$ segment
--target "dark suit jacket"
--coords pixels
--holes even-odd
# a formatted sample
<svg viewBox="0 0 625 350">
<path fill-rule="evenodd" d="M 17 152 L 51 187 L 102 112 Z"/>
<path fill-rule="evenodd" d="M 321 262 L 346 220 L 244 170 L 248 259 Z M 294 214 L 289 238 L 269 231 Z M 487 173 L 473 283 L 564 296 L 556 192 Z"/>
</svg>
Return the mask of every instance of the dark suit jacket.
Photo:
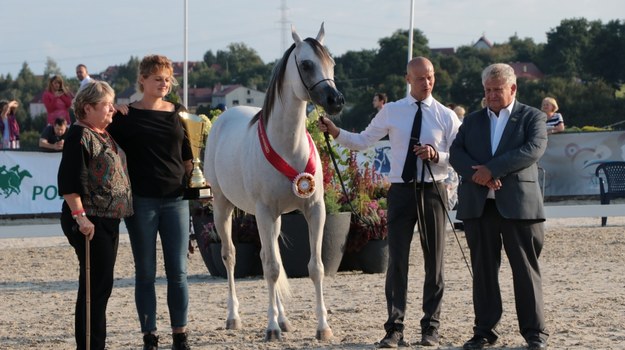
<svg viewBox="0 0 625 350">
<path fill-rule="evenodd" d="M 474 112 L 465 117 L 457 135 L 450 149 L 450 162 L 453 167 L 462 177 L 458 192 L 459 198 L 457 216 L 459 220 L 481 218 L 489 188 L 474 183 L 471 179 L 475 171 L 471 167 L 475 165 L 484 165 L 491 171 L 494 178 L 498 178 L 502 183 L 501 189 L 495 191 L 496 205 L 501 215 L 508 219 L 544 219 L 543 201 L 538 182 L 537 162 L 543 154 L 547 146 L 546 115 L 537 109 L 515 101 L 511 114 L 494 155 L 491 151 L 490 122 L 486 109 Z"/>
</svg>

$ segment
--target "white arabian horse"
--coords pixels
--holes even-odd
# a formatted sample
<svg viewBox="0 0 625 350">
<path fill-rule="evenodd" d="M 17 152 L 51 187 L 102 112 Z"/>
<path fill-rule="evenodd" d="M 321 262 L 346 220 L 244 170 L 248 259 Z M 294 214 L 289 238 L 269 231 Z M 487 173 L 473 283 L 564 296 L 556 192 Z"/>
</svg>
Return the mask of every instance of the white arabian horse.
<svg viewBox="0 0 625 350">
<path fill-rule="evenodd" d="M 321 106 L 328 114 L 337 114 L 342 110 L 345 100 L 334 84 L 334 61 L 323 46 L 324 28 L 322 24 L 316 39 L 309 38 L 302 40 L 292 28 L 293 43 L 274 68 L 262 110 L 251 107 L 234 107 L 224 112 L 213 125 L 208 140 L 205 154 L 204 171 L 212 187 L 215 226 L 222 242 L 222 259 L 227 270 L 229 291 L 226 329 L 237 329 L 241 327 L 234 281 L 235 249 L 231 239 L 231 215 L 235 206 L 256 216 L 262 246 L 261 257 L 269 294 L 268 321 L 266 340 L 281 340 L 281 331 L 288 331 L 290 326 L 282 304 L 289 293 L 288 281 L 282 265 L 278 242 L 281 225 L 281 214 L 300 209 L 308 223 L 311 256 L 308 265 L 309 274 L 315 286 L 317 326 L 316 339 L 327 340 L 333 336 L 327 321 L 327 313 L 323 296 L 324 267 L 321 259 L 322 233 L 326 215 L 323 197 L 323 175 L 319 156 L 306 131 L 306 104 L 310 101 Z"/>
</svg>

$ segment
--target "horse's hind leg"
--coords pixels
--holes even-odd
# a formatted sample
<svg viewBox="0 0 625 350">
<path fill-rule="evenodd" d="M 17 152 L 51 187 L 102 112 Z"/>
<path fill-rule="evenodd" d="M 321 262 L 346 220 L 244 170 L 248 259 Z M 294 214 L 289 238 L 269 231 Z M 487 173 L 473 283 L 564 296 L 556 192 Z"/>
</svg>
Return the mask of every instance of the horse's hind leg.
<svg viewBox="0 0 625 350">
<path fill-rule="evenodd" d="M 324 300 L 323 292 L 324 267 L 321 257 L 321 253 L 323 233 L 323 224 L 325 221 L 325 209 L 321 206 L 315 206 L 310 212 L 307 218 L 309 229 L 309 235 L 311 256 L 308 265 L 309 275 L 315 286 L 316 300 L 316 314 L 318 322 L 316 333 L 316 339 L 324 341 L 330 340 L 333 336 L 332 330 L 327 322 L 327 311 Z"/>
<path fill-rule="evenodd" d="M 231 238 L 232 218 L 232 214 L 234 207 L 223 195 L 220 191 L 214 191 L 213 207 L 214 213 L 214 222 L 221 241 L 221 258 L 226 268 L 228 281 L 228 311 L 226 323 L 226 329 L 231 329 L 235 330 L 241 328 L 241 322 L 238 310 L 239 304 L 236 293 L 234 274 L 236 255 L 235 248 Z"/>
</svg>

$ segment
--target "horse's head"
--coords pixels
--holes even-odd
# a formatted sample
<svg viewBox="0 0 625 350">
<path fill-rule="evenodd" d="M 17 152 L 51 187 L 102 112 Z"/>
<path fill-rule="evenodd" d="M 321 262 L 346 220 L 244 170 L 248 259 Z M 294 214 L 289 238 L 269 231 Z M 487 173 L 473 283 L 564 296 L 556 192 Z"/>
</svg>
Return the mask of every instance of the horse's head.
<svg viewBox="0 0 625 350">
<path fill-rule="evenodd" d="M 323 107 L 326 112 L 332 115 L 337 114 L 341 111 L 344 105 L 344 98 L 341 92 L 337 90 L 334 80 L 334 62 L 326 48 L 322 45 L 324 36 L 324 26 L 322 24 L 316 39 L 309 38 L 302 40 L 292 27 L 292 36 L 295 42 L 295 46 L 292 52 L 290 60 L 293 64 L 290 66 L 296 70 L 301 82 L 301 87 L 296 89 L 296 94 L 303 100 L 312 100 L 312 102 Z"/>
</svg>

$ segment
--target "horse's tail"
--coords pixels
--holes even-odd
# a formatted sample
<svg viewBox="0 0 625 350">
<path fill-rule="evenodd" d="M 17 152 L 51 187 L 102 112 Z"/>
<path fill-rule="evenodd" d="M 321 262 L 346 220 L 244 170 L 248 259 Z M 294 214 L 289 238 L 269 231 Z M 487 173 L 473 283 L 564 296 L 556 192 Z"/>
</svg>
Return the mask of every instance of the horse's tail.
<svg viewBox="0 0 625 350">
<path fill-rule="evenodd" d="M 291 297 L 293 292 L 291 291 L 286 272 L 282 263 L 280 263 L 280 272 L 275 286 L 277 295 L 280 300 L 283 301 Z M 280 254 L 279 247 L 278 245 L 275 245 L 276 255 L 278 257 L 278 261 L 282 261 Z"/>
</svg>

